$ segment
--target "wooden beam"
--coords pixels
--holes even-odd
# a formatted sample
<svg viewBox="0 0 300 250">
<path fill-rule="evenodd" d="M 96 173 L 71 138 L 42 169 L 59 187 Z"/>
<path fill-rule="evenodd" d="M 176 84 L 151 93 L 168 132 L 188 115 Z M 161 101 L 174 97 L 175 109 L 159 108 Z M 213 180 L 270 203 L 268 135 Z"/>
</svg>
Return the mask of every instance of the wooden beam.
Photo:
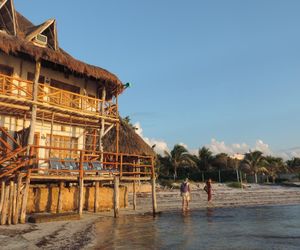
<svg viewBox="0 0 300 250">
<path fill-rule="evenodd" d="M 6 107 L 8 108 L 21 109 L 19 110 L 29 111 L 30 109 L 30 108 L 23 105 L 24 106 L 20 105 L 12 104 L 10 103 L 0 102 L 0 106 Z"/>
<path fill-rule="evenodd" d="M 94 205 L 94 212 L 97 213 L 99 209 L 98 210 L 99 206 L 99 199 L 100 201 L 99 197 L 100 199 L 99 194 L 99 186 L 100 182 L 98 181 L 96 181 L 95 184 L 95 190 Z"/>
<path fill-rule="evenodd" d="M 114 217 L 117 218 L 119 217 L 119 178 L 120 177 L 116 176 L 114 178 Z"/>
<path fill-rule="evenodd" d="M 62 194 L 64 186 L 64 182 L 62 180 L 59 184 L 59 189 L 58 200 L 57 209 L 57 213 L 61 213 L 62 211 L 62 207 L 63 199 Z"/>
</svg>

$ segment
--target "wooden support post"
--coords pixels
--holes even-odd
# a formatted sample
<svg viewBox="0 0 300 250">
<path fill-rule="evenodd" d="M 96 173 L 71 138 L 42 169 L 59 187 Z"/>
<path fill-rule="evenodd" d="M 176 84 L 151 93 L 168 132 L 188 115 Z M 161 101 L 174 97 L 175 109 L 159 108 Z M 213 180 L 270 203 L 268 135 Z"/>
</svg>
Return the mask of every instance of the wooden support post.
<svg viewBox="0 0 300 250">
<path fill-rule="evenodd" d="M 157 211 L 157 207 L 156 194 L 156 183 L 154 175 L 152 178 L 152 202 L 153 212 L 153 216 L 155 216 Z"/>
<path fill-rule="evenodd" d="M 30 129 L 28 139 L 28 145 L 33 145 L 34 141 L 34 136 L 36 124 L 37 108 L 37 106 L 36 101 L 37 103 L 39 81 L 41 65 L 41 61 L 37 59 L 35 69 L 35 74 L 33 83 L 33 87 L 32 91 L 33 99 L 32 98 L 33 103 L 31 108 L 31 112 Z"/>
<path fill-rule="evenodd" d="M 78 205 L 78 212 L 80 216 L 82 215 L 83 207 L 83 191 L 84 187 L 83 174 L 84 176 L 83 169 L 83 162 L 84 158 L 83 151 L 80 151 L 80 156 L 79 169 L 80 171 L 79 182 L 78 186 L 79 184 L 78 196 L 79 194 L 78 200 L 79 198 Z"/>
<path fill-rule="evenodd" d="M 25 187 L 23 191 L 23 196 L 21 209 L 20 222 L 22 224 L 24 224 L 26 220 L 26 212 L 28 196 L 29 192 L 30 182 L 30 170 L 26 178 Z"/>
<path fill-rule="evenodd" d="M 62 180 L 59 184 L 59 189 L 58 200 L 57 209 L 57 213 L 61 213 L 62 211 L 62 202 L 63 204 L 62 194 L 64 186 L 64 182 Z"/>
<path fill-rule="evenodd" d="M 51 116 L 51 120 L 50 131 L 50 143 L 49 141 L 50 146 L 48 158 L 49 157 L 50 159 L 51 155 L 51 148 L 53 144 L 53 135 L 54 119 L 55 116 L 54 111 Z"/>
<path fill-rule="evenodd" d="M 20 203 L 21 197 L 22 180 L 22 175 L 20 174 L 19 173 L 17 181 L 16 194 L 16 206 L 15 211 L 13 217 L 13 224 L 17 224 L 19 220 L 20 209 L 21 201 Z"/>
<path fill-rule="evenodd" d="M 133 184 L 133 210 L 136 210 L 136 200 L 137 202 L 136 197 L 137 199 L 136 194 L 136 182 L 134 179 Z"/>
<path fill-rule="evenodd" d="M 152 170 L 152 202 L 153 212 L 153 216 L 155 216 L 157 211 L 157 207 L 156 194 L 156 182 L 154 166 L 154 161 L 152 156 L 151 160 Z"/>
<path fill-rule="evenodd" d="M 79 178 L 79 201 L 78 212 L 81 217 L 83 210 L 83 197 L 84 191 L 83 193 L 84 187 L 84 183 L 83 178 Z"/>
<path fill-rule="evenodd" d="M 101 107 L 101 117 L 102 115 L 101 121 L 101 125 L 99 137 L 99 151 L 101 152 L 100 159 L 101 164 L 103 164 L 103 138 L 105 130 L 105 121 L 104 116 L 105 108 L 106 94 L 106 90 L 104 87 L 102 91 L 102 95 L 101 102 L 102 100 Z"/>
<path fill-rule="evenodd" d="M 14 183 L 14 187 L 13 200 L 12 217 L 11 215 L 12 224 L 16 224 L 14 222 L 14 217 L 16 212 L 17 198 L 17 183 Z"/>
<path fill-rule="evenodd" d="M 12 181 L 10 181 L 10 191 L 9 198 L 8 209 L 8 213 L 7 224 L 10 225 L 11 225 L 12 219 L 13 209 L 14 193 L 14 182 Z"/>
<path fill-rule="evenodd" d="M 94 205 L 94 211 L 95 213 L 98 212 L 99 202 L 99 181 L 96 181 L 95 184 L 95 190 Z"/>
<path fill-rule="evenodd" d="M 5 183 L 6 182 L 2 181 L 1 188 L 1 193 L 0 208 L 0 214 L 1 212 L 3 207 L 5 192 Z"/>
<path fill-rule="evenodd" d="M 119 178 L 120 177 L 116 176 L 114 178 L 114 216 L 115 218 L 119 217 Z"/>
<path fill-rule="evenodd" d="M 10 190 L 9 186 L 5 186 L 5 190 L 4 201 L 2 210 L 1 219 L 1 225 L 5 225 L 6 224 L 7 216 L 8 205 L 9 195 L 9 190 L 10 192 L 9 188 Z"/>
</svg>

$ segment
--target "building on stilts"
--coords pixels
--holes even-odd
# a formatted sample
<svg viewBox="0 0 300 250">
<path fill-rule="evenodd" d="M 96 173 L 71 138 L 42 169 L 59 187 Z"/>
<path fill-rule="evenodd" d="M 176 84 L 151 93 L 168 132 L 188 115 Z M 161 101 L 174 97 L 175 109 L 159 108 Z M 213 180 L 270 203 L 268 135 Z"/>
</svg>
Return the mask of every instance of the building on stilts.
<svg viewBox="0 0 300 250">
<path fill-rule="evenodd" d="M 114 208 L 114 215 L 118 216 L 119 208 L 126 206 L 126 189 L 121 184 L 126 182 L 135 185 L 137 181 L 152 181 L 152 189 L 153 213 L 156 211 L 155 189 L 154 152 L 134 131 L 131 127 L 120 118 L 118 110 L 118 97 L 124 90 L 124 86 L 117 76 L 102 68 L 90 65 L 75 59 L 58 46 L 56 22 L 53 18 L 39 25 L 35 25 L 15 10 L 13 0 L 0 0 L 0 182 L 1 186 L 0 199 L 0 224 L 8 224 L 25 223 L 27 213 L 42 212 L 56 212 L 75 211 L 80 215 L 86 210 L 98 211 L 105 209 Z"/>
</svg>

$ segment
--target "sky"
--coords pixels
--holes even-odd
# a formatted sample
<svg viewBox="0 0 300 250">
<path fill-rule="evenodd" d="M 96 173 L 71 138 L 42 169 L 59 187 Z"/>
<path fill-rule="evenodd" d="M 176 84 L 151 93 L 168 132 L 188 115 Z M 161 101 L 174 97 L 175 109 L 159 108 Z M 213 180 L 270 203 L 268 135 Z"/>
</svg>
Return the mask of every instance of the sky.
<svg viewBox="0 0 300 250">
<path fill-rule="evenodd" d="M 300 109 L 300 31 L 300 1 L 294 0 L 188 0 L 184 1 L 180 0 L 112 0 L 108 1 L 96 0 L 83 1 L 75 0 L 29 1 L 15 0 L 15 8 L 35 24 L 39 24 L 50 18 L 55 18 L 57 22 L 59 45 L 76 58 L 104 68 L 116 74 L 123 83 L 129 82 L 133 85 L 120 96 L 120 113 L 122 117 L 129 116 L 138 128 L 137 132 L 151 145 L 156 144 L 155 149 L 159 152 L 172 149 L 175 144 L 179 143 L 186 146 L 192 152 L 196 152 L 201 146 L 208 146 L 214 153 L 225 152 L 232 154 L 237 152 L 241 153 L 256 149 L 262 150 L 266 154 L 279 155 L 286 158 L 300 155 L 299 113 Z"/>
</svg>

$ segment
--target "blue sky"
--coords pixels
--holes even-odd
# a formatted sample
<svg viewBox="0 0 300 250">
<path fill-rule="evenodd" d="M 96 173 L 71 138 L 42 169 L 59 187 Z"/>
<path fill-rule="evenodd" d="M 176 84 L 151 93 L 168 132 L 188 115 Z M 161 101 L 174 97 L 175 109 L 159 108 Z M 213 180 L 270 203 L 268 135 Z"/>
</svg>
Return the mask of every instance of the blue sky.
<svg viewBox="0 0 300 250">
<path fill-rule="evenodd" d="M 122 116 L 129 115 L 134 123 L 139 123 L 143 130 L 142 135 L 148 142 L 172 148 L 175 143 L 185 143 L 191 151 L 204 145 L 233 150 L 262 147 L 271 152 L 284 152 L 300 145 L 299 123 L 300 63 L 300 1 L 294 0 L 229 0 L 225 1 L 177 0 L 154 0 L 148 1 L 134 0 L 86 1 L 72 0 L 32 1 L 15 0 L 15 8 L 37 25 L 49 18 L 57 18 L 59 45 L 80 60 L 105 68 L 118 75 L 123 82 L 131 82 L 133 86 L 120 97 L 120 111 Z"/>
</svg>

